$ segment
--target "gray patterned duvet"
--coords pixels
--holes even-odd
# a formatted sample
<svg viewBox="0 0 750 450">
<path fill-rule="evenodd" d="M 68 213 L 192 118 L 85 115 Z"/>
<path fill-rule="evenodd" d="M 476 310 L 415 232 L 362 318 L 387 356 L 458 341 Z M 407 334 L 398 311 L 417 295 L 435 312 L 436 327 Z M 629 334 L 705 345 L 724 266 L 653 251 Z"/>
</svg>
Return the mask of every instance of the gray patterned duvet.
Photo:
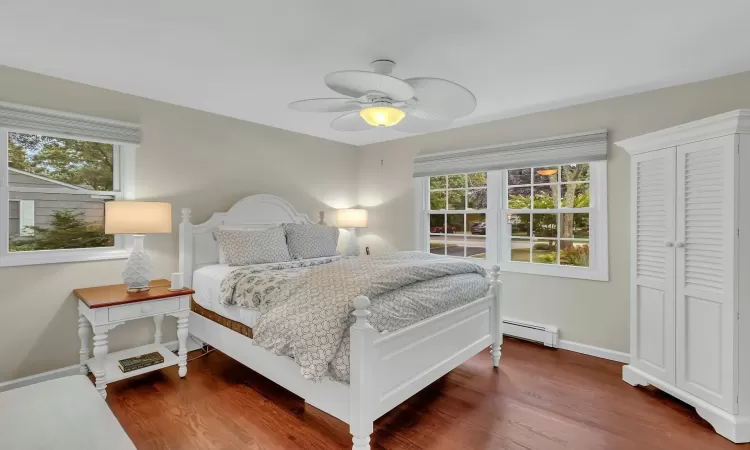
<svg viewBox="0 0 750 450">
<path fill-rule="evenodd" d="M 443 312 L 460 306 L 486 295 L 489 285 L 483 267 L 468 261 L 441 257 L 419 252 L 400 252 L 389 255 L 369 258 L 346 258 L 329 261 L 316 260 L 316 266 L 302 260 L 282 263 L 260 270 L 249 267 L 236 269 L 222 282 L 220 300 L 223 304 L 260 309 L 262 314 L 253 330 L 255 344 L 273 352 L 293 357 L 301 367 L 302 375 L 309 379 L 319 380 L 326 376 L 342 382 L 349 381 L 349 327 L 352 322 L 353 299 L 358 295 L 367 295 L 371 302 L 369 321 L 379 331 L 394 331 Z"/>
</svg>

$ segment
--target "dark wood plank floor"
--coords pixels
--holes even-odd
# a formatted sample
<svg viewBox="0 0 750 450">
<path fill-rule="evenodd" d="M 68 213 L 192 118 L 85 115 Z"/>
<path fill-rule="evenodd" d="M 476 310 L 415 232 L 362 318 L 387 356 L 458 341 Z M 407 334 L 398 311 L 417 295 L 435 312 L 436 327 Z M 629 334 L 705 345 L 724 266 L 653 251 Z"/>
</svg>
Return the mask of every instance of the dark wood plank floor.
<svg viewBox="0 0 750 450">
<path fill-rule="evenodd" d="M 688 406 L 652 388 L 634 388 L 620 380 L 621 364 L 506 338 L 500 369 L 493 371 L 488 351 L 476 356 L 378 420 L 373 438 L 373 448 L 398 449 L 575 449 L 750 449 L 750 445 L 737 446 L 719 436 Z M 180 380 L 175 367 L 109 385 L 107 402 L 138 449 L 321 449 L 350 448 L 351 442 L 346 424 L 303 404 L 302 400 L 223 354 L 217 351 L 189 363 L 188 378 Z"/>
</svg>

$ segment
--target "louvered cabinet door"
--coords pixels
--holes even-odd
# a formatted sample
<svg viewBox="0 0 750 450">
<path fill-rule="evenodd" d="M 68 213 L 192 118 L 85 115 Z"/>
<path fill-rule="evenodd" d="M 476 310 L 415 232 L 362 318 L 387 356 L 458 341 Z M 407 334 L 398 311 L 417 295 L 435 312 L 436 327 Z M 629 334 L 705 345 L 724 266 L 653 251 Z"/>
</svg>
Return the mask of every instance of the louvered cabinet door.
<svg viewBox="0 0 750 450">
<path fill-rule="evenodd" d="M 638 368 L 671 384 L 675 384 L 675 279 L 674 225 L 675 217 L 674 205 L 675 191 L 675 147 L 632 156 L 631 185 L 631 339 L 631 363 Z"/>
<path fill-rule="evenodd" d="M 677 147 L 676 252 L 676 322 L 677 386 L 729 412 L 735 412 L 735 349 L 736 233 L 736 136 L 731 135 Z"/>
</svg>

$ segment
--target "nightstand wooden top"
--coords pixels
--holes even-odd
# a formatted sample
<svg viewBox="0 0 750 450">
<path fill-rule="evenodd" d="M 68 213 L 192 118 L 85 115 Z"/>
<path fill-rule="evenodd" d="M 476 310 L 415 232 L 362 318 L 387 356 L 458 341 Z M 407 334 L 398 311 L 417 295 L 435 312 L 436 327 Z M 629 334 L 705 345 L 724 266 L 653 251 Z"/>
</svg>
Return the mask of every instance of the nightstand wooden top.
<svg viewBox="0 0 750 450">
<path fill-rule="evenodd" d="M 87 307 L 91 309 L 160 299 L 194 294 L 192 289 L 187 288 L 177 291 L 169 291 L 170 282 L 164 279 L 150 281 L 150 288 L 148 291 L 133 293 L 127 292 L 127 287 L 123 284 L 76 289 L 73 292 Z"/>
</svg>

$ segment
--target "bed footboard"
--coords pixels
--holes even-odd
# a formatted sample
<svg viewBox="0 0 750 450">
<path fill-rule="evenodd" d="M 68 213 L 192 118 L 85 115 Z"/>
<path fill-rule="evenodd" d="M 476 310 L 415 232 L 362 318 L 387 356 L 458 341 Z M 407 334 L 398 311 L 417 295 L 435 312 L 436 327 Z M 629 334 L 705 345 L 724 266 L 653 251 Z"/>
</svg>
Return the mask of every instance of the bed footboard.
<svg viewBox="0 0 750 450">
<path fill-rule="evenodd" d="M 373 429 L 373 421 L 470 358 L 489 346 L 494 366 L 498 367 L 502 342 L 501 317 L 501 285 L 498 266 L 493 266 L 490 276 L 491 287 L 488 295 L 463 306 L 443 313 L 394 332 L 378 333 L 368 322 L 370 300 L 361 295 L 354 300 L 356 323 L 351 327 L 350 418 L 350 428 L 353 439 L 353 449 L 369 449 L 369 442 Z"/>
</svg>

